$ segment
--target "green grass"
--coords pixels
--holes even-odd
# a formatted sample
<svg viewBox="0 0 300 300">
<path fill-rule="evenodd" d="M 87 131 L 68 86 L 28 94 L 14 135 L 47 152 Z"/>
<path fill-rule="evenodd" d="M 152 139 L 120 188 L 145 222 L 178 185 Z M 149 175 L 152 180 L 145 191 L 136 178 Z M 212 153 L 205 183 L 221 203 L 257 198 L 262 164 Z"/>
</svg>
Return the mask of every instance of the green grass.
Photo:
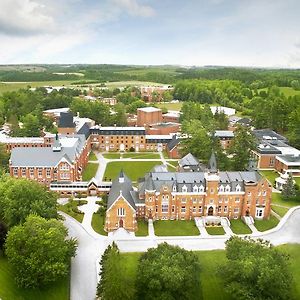
<svg viewBox="0 0 300 300">
<path fill-rule="evenodd" d="M 118 82 L 107 82 L 106 85 L 108 88 L 112 89 L 120 87 L 133 86 L 160 86 L 165 84 L 160 83 L 145 81 L 120 81 Z"/>
<path fill-rule="evenodd" d="M 216 226 L 212 227 L 206 227 L 206 232 L 207 230 L 208 234 L 213 235 L 224 235 L 225 233 L 224 229 L 222 228 L 224 227 L 219 226 Z"/>
<path fill-rule="evenodd" d="M 167 160 L 168 166 L 169 171 L 175 171 L 178 166 L 178 161 L 171 161 Z"/>
<path fill-rule="evenodd" d="M 69 215 L 81 223 L 83 219 L 84 215 L 84 213 L 78 210 L 78 206 L 86 204 L 88 202 L 85 200 L 78 200 L 80 201 L 74 200 L 70 200 L 67 204 L 58 206 L 58 210 L 62 211 Z"/>
<path fill-rule="evenodd" d="M 92 219 L 92 227 L 94 230 L 96 232 L 102 235 L 106 235 L 107 237 L 107 232 L 104 231 L 105 216 L 103 216 L 98 213 L 94 213 Z"/>
<path fill-rule="evenodd" d="M 273 205 L 271 207 L 274 212 L 278 214 L 278 215 L 282 217 L 287 213 L 289 209 L 287 208 L 277 206 Z"/>
<path fill-rule="evenodd" d="M 300 95 L 300 91 L 296 90 L 292 89 L 294 88 L 288 87 L 279 87 L 280 90 L 285 96 L 290 97 L 288 96 Z"/>
<path fill-rule="evenodd" d="M 154 226 L 155 235 L 160 236 L 198 236 L 200 233 L 193 220 L 190 221 L 186 220 L 180 221 L 182 220 L 158 220 L 158 221 L 153 222 Z"/>
<path fill-rule="evenodd" d="M 103 157 L 107 159 L 120 159 L 120 153 L 105 153 L 107 154 L 103 154 Z"/>
<path fill-rule="evenodd" d="M 231 221 L 230 219 L 231 226 L 230 226 L 232 231 L 236 234 L 251 234 L 252 232 L 250 228 L 240 219 L 235 219 L 237 220 L 232 219 Z"/>
<path fill-rule="evenodd" d="M 159 108 L 165 108 L 169 110 L 178 111 L 180 111 L 182 107 L 183 103 L 184 102 L 179 102 L 177 103 L 156 103 L 156 106 Z"/>
<path fill-rule="evenodd" d="M 90 161 L 97 161 L 98 159 L 94 152 L 91 151 L 88 159 Z"/>
<path fill-rule="evenodd" d="M 138 229 L 135 233 L 136 236 L 148 236 L 148 222 L 147 222 L 144 220 L 138 220 Z"/>
<path fill-rule="evenodd" d="M 88 181 L 92 179 L 96 174 L 99 164 L 95 163 L 88 163 L 86 167 L 83 172 L 82 177 L 83 181 Z"/>
<path fill-rule="evenodd" d="M 272 193 L 272 203 L 275 204 L 281 205 L 290 208 L 290 207 L 299 206 L 300 204 L 300 198 L 299 201 L 295 200 L 284 200 L 282 197 L 281 193 Z"/>
<path fill-rule="evenodd" d="M 123 158 L 142 159 L 160 159 L 160 155 L 157 153 L 124 153 L 123 156 Z"/>
<path fill-rule="evenodd" d="M 12 268 L 6 258 L 0 255 L 0 299 L 5 300 L 54 300 L 66 300 L 70 299 L 70 294 L 69 290 L 70 278 L 69 276 L 65 278 L 59 280 L 55 283 L 47 287 L 38 289 L 28 289 L 18 288 L 14 281 L 14 274 Z"/>
<path fill-rule="evenodd" d="M 279 177 L 279 174 L 276 172 L 272 170 L 260 170 L 259 173 L 260 171 L 261 175 L 268 179 L 271 183 L 273 186 L 275 183 L 275 178 Z"/>
<path fill-rule="evenodd" d="M 199 278 L 201 282 L 202 298 L 199 295 L 199 299 L 208 300 L 228 300 L 232 299 L 229 294 L 226 293 L 222 279 L 218 274 L 218 268 L 227 262 L 225 250 L 214 250 L 212 251 L 196 251 L 194 252 L 198 257 L 200 265 L 200 273 Z M 289 267 L 293 275 L 292 292 L 293 299 L 300 299 L 300 245 L 293 244 L 291 245 L 283 245 L 278 247 L 279 250 L 290 255 L 290 263 Z M 127 282 L 129 289 L 135 291 L 135 282 L 137 274 L 138 261 L 142 253 L 122 253 L 123 263 L 125 266 L 126 278 L 128 278 L 128 282 Z M 134 295 L 132 295 L 131 299 L 134 299 Z"/>
<path fill-rule="evenodd" d="M 271 215 L 270 214 L 270 218 L 265 220 L 255 220 L 255 222 L 254 224 L 257 229 L 258 230 L 262 232 L 273 228 L 276 227 L 279 222 L 279 221 L 275 216 Z"/>
<path fill-rule="evenodd" d="M 154 167 L 156 165 L 161 163 L 157 161 L 130 161 L 125 162 L 119 161 L 115 161 L 117 162 L 112 162 L 108 163 L 104 174 L 104 179 L 108 180 L 112 180 L 116 178 L 121 170 L 122 169 L 129 178 L 133 181 L 137 181 L 138 178 L 142 177 Z"/>
</svg>

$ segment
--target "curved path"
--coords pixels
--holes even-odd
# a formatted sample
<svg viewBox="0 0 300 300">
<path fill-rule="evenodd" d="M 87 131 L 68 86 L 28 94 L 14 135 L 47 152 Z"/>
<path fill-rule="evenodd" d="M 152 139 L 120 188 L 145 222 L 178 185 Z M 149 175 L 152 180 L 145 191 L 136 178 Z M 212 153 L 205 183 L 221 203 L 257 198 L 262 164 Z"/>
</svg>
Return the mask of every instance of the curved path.
<svg viewBox="0 0 300 300">
<path fill-rule="evenodd" d="M 72 259 L 71 274 L 71 300 L 91 300 L 95 299 L 97 280 L 98 282 L 99 264 L 99 260 L 104 251 L 109 244 L 115 241 L 122 252 L 143 252 L 151 247 L 155 247 L 160 243 L 166 242 L 173 245 L 177 245 L 188 250 L 206 250 L 225 249 L 225 242 L 231 235 L 218 236 L 166 237 L 158 237 L 152 234 L 146 237 L 137 237 L 129 235 L 113 235 L 108 237 L 100 235 L 93 230 L 91 226 L 91 220 L 93 212 L 97 209 L 96 198 L 90 197 L 87 204 L 79 208 L 86 213 L 82 224 L 78 222 L 68 215 L 61 213 L 65 218 L 64 223 L 69 231 L 69 235 L 78 240 L 78 248 L 76 257 Z M 254 238 L 262 238 L 268 240 L 275 245 L 290 243 L 300 243 L 300 205 L 293 208 L 284 216 L 276 227 L 263 233 L 258 233 L 249 235 Z"/>
</svg>

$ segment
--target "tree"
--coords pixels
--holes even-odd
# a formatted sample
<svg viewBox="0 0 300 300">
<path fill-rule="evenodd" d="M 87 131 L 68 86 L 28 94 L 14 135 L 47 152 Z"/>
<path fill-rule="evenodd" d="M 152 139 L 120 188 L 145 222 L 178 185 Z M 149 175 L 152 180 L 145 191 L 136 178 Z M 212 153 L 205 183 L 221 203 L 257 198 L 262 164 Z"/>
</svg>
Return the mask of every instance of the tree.
<svg viewBox="0 0 300 300">
<path fill-rule="evenodd" d="M 32 114 L 27 114 L 22 120 L 23 124 L 22 131 L 21 131 L 23 136 L 37 137 L 40 136 L 41 129 L 41 125 L 39 121 L 38 117 Z"/>
<path fill-rule="evenodd" d="M 103 255 L 100 262 L 101 270 L 99 275 L 101 279 L 97 287 L 97 296 L 104 300 L 129 300 L 133 298 L 134 292 L 133 288 L 129 285 L 129 279 L 126 273 L 126 269 L 124 266 L 123 259 L 120 254 L 117 245 L 113 242 L 112 246 L 108 246 Z"/>
<path fill-rule="evenodd" d="M 7 232 L 7 228 L 5 224 L 1 221 L 0 222 L 0 251 L 2 250 L 6 239 Z"/>
<path fill-rule="evenodd" d="M 197 256 L 193 253 L 177 246 L 173 246 L 163 243 L 164 244 L 159 244 L 157 248 L 151 248 L 141 256 L 138 265 L 136 284 L 137 287 L 138 299 L 178 299 L 182 300 L 199 299 L 199 285 L 200 287 L 199 276 L 200 268 Z"/>
<path fill-rule="evenodd" d="M 127 125 L 126 108 L 124 104 L 123 103 L 119 103 L 114 106 L 114 108 L 115 114 L 113 115 L 114 123 L 115 124 L 118 126 L 125 126 Z"/>
<path fill-rule="evenodd" d="M 54 219 L 46 220 L 40 216 L 29 215 L 24 224 L 13 227 L 8 233 L 6 243 L 6 253 L 8 260 L 14 268 L 15 279 L 18 286 L 27 288 L 32 287 L 40 287 L 60 279 L 68 274 L 69 270 L 71 257 L 75 256 L 76 248 L 76 241 L 72 239 L 67 240 L 67 230 L 60 221 Z"/>
<path fill-rule="evenodd" d="M 221 266 L 219 272 L 225 282 L 225 287 L 228 293 L 233 299 L 244 300 L 280 300 L 291 299 L 290 294 L 292 279 L 288 263 L 288 256 L 275 248 L 267 241 L 259 240 L 255 240 L 248 238 L 242 238 L 235 236 L 229 239 L 226 243 L 226 254 L 228 261 L 226 264 Z"/>
<path fill-rule="evenodd" d="M 3 169 L 5 172 L 8 168 L 8 166 L 10 155 L 6 150 L 6 148 L 5 144 L 0 143 L 0 173 Z"/>
<path fill-rule="evenodd" d="M 57 217 L 56 202 L 57 204 L 57 194 L 48 191 L 46 187 L 34 181 L 30 181 L 26 179 L 21 179 L 7 178 L 3 176 L 0 186 L 0 216 L 2 215 L 4 222 L 10 227 L 24 222 L 28 215 L 33 213 L 48 219 Z"/>
<path fill-rule="evenodd" d="M 248 128 L 244 126 L 239 126 L 235 132 L 233 141 L 229 149 L 229 153 L 233 154 L 233 166 L 234 170 L 243 170 L 247 167 L 250 157 L 251 149 L 252 151 L 255 147 L 255 140 L 253 136 Z"/>
<path fill-rule="evenodd" d="M 282 195 L 284 199 L 288 199 L 293 198 L 296 196 L 296 190 L 293 177 L 291 173 L 289 173 L 288 177 L 285 184 L 282 187 Z"/>
</svg>

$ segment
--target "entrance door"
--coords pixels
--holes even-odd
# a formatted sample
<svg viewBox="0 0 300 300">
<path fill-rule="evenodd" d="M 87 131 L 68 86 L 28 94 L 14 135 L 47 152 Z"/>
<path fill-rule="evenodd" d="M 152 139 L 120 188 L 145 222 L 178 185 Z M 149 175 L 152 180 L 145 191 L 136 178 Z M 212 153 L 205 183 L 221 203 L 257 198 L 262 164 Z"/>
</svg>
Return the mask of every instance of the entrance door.
<svg viewBox="0 0 300 300">
<path fill-rule="evenodd" d="M 250 215 L 250 213 L 248 209 L 246 212 L 246 216 L 249 217 Z"/>
<path fill-rule="evenodd" d="M 210 208 L 209 206 L 208 212 L 208 216 L 213 216 L 213 210 L 214 212 L 212 205 Z"/>
<path fill-rule="evenodd" d="M 119 222 L 119 228 L 123 228 L 123 219 L 120 219 Z"/>
</svg>

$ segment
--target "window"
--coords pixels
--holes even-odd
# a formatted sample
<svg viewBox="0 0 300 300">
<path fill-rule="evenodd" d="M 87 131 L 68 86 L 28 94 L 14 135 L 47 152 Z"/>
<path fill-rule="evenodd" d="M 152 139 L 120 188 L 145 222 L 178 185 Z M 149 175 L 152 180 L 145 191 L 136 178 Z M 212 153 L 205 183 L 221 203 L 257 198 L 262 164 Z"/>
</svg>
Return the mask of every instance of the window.
<svg viewBox="0 0 300 300">
<path fill-rule="evenodd" d="M 150 203 L 152 201 L 152 197 L 150 197 L 148 199 Z"/>
<path fill-rule="evenodd" d="M 29 170 L 30 172 L 30 177 L 34 177 L 34 168 L 30 168 Z"/>
<path fill-rule="evenodd" d="M 186 198 L 182 198 L 181 201 L 181 203 L 186 203 Z"/>
<path fill-rule="evenodd" d="M 172 213 L 176 212 L 175 211 L 175 205 L 172 205 Z"/>
<path fill-rule="evenodd" d="M 69 170 L 70 168 L 70 167 L 67 163 L 63 163 L 62 165 L 61 163 L 60 170 Z"/>
<path fill-rule="evenodd" d="M 194 204 L 197 203 L 197 198 L 193 198 L 193 202 Z"/>
<path fill-rule="evenodd" d="M 251 196 L 251 192 L 248 192 L 248 196 Z"/>
<path fill-rule="evenodd" d="M 186 208 L 187 207 L 183 206 L 181 208 L 181 213 L 185 213 L 186 212 Z"/>
<path fill-rule="evenodd" d="M 173 188 L 173 192 L 176 192 L 176 185 L 174 185 Z"/>
<path fill-rule="evenodd" d="M 236 203 L 239 203 L 240 202 L 240 198 L 236 197 L 235 200 Z"/>
<path fill-rule="evenodd" d="M 226 192 L 230 192 L 230 186 L 228 184 L 225 189 Z"/>
<path fill-rule="evenodd" d="M 239 208 L 234 208 L 234 213 L 238 213 L 239 212 Z"/>
<path fill-rule="evenodd" d="M 226 203 L 228 203 L 228 198 L 225 198 L 224 201 Z"/>
<path fill-rule="evenodd" d="M 270 158 L 269 166 L 274 166 L 275 160 L 274 158 Z"/>
<path fill-rule="evenodd" d="M 213 204 L 214 202 L 213 198 L 212 200 L 211 198 L 209 201 L 209 204 Z"/>
<path fill-rule="evenodd" d="M 125 209 L 123 208 L 118 208 L 117 214 L 120 218 L 121 217 L 125 216 Z"/>
<path fill-rule="evenodd" d="M 204 192 L 204 186 L 202 184 L 199 189 L 199 192 Z"/>
<path fill-rule="evenodd" d="M 241 191 L 241 187 L 242 186 L 238 185 L 236 187 L 236 192 L 240 192 Z"/>
<path fill-rule="evenodd" d="M 263 218 L 264 214 L 264 209 L 262 208 L 256 208 L 256 217 L 259 218 Z"/>
<path fill-rule="evenodd" d="M 184 185 L 182 188 L 182 192 L 185 192 L 183 193 L 187 192 L 187 187 Z"/>
<path fill-rule="evenodd" d="M 214 193 L 214 189 L 212 187 L 210 190 L 211 195 L 212 194 Z"/>
<path fill-rule="evenodd" d="M 224 192 L 224 186 L 222 184 L 219 189 L 219 192 Z"/>
<path fill-rule="evenodd" d="M 198 187 L 195 185 L 193 188 L 193 192 L 198 192 Z"/>
<path fill-rule="evenodd" d="M 162 213 L 167 213 L 168 211 L 168 204 L 162 204 Z"/>
<path fill-rule="evenodd" d="M 25 177 L 26 175 L 26 168 L 21 168 L 22 177 Z"/>
<path fill-rule="evenodd" d="M 158 211 L 158 206 L 156 204 L 156 214 Z"/>
<path fill-rule="evenodd" d="M 266 196 L 266 191 L 263 191 L 262 195 L 265 196 Z"/>
<path fill-rule="evenodd" d="M 202 206 L 200 206 L 199 209 L 199 213 L 202 213 Z"/>
<path fill-rule="evenodd" d="M 223 199 L 221 198 L 220 197 L 218 202 L 221 203 L 223 202 Z"/>
<path fill-rule="evenodd" d="M 221 213 L 222 209 L 222 207 L 220 206 L 218 206 L 218 213 Z"/>
<path fill-rule="evenodd" d="M 224 213 L 227 213 L 228 209 L 228 207 L 226 206 L 224 206 Z"/>
<path fill-rule="evenodd" d="M 51 176 L 51 170 L 52 169 L 48 168 L 46 170 L 46 175 L 49 179 Z"/>
<path fill-rule="evenodd" d="M 38 177 L 42 177 L 42 170 L 43 172 L 42 168 L 38 168 Z"/>
<path fill-rule="evenodd" d="M 196 213 L 196 208 L 197 207 L 193 206 L 193 213 Z"/>
</svg>

